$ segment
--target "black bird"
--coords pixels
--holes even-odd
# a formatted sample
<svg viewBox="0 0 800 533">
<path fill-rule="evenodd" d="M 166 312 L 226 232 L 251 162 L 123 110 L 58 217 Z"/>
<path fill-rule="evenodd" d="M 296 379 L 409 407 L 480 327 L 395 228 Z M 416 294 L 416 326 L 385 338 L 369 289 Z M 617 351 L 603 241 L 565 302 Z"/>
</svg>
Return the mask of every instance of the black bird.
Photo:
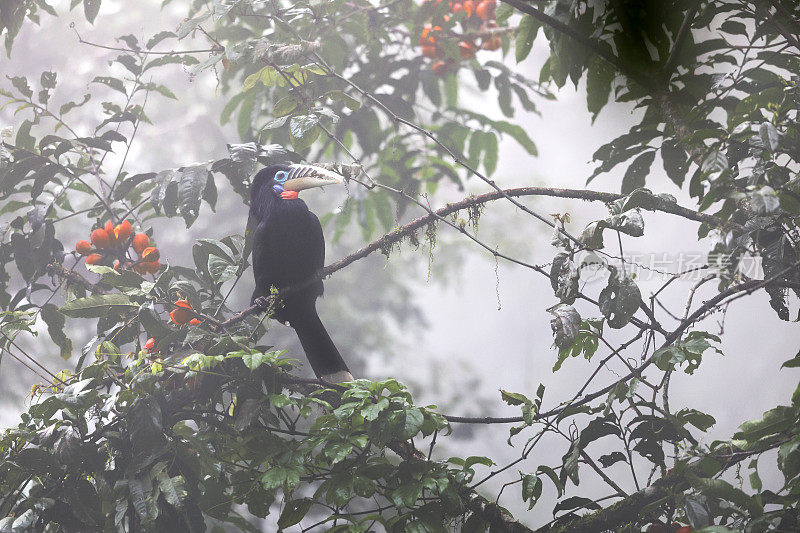
<svg viewBox="0 0 800 533">
<path fill-rule="evenodd" d="M 255 288 L 251 300 L 264 306 L 272 286 L 280 289 L 306 282 L 324 266 L 325 244 L 320 221 L 297 196 L 300 190 L 344 182 L 337 174 L 311 165 L 280 165 L 268 166 L 257 173 L 252 182 L 247 234 L 252 243 Z M 333 382 L 353 381 L 352 375 L 317 314 L 315 300 L 323 294 L 323 282 L 319 280 L 283 297 L 283 307 L 274 311 L 273 318 L 290 325 L 296 332 L 312 368 L 319 378 Z"/>
</svg>

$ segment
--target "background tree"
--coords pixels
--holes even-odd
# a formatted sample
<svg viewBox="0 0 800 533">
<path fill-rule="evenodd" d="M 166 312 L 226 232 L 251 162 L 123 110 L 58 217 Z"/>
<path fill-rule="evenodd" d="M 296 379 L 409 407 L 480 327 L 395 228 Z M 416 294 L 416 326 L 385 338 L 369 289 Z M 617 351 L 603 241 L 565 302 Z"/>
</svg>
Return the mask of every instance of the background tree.
<svg viewBox="0 0 800 533">
<path fill-rule="evenodd" d="M 4 356 L 19 360 L 44 380 L 22 422 L 0 441 L 4 456 L 0 530 L 200 530 L 227 527 L 250 530 L 271 511 L 281 529 L 364 531 L 513 530 L 639 530 L 677 522 L 704 530 L 797 530 L 799 393 L 719 442 L 702 441 L 715 418 L 692 407 L 671 409 L 670 383 L 677 373 L 693 374 L 722 339 L 708 330 L 734 301 L 766 292 L 778 320 L 790 320 L 789 294 L 797 295 L 798 34 L 800 11 L 793 2 L 503 2 L 369 2 L 194 2 L 176 32 L 156 28 L 145 38 L 128 34 L 111 43 L 79 42 L 114 52 L 109 72 L 96 73 L 85 97 L 55 105 L 60 73 L 10 77 L 1 93 L 16 123 L 3 131 L 0 160 L 3 227 L 2 336 Z M 192 248 L 192 267 L 173 262 L 158 249 L 157 218 L 178 218 L 193 226 L 203 204 L 243 200 L 256 165 L 285 160 L 325 162 L 346 176 L 351 190 L 337 211 L 322 218 L 331 240 L 356 227 L 367 244 L 327 266 L 318 276 L 339 276 L 376 251 L 395 263 L 399 246 L 419 247 L 431 257 L 444 227 L 501 261 L 513 263 L 550 281 L 556 371 L 583 355 L 589 376 L 566 391 L 502 391 L 500 400 L 521 410 L 517 417 L 462 417 L 416 406 L 404 386 L 391 379 L 334 387 L 293 374 L 294 363 L 252 309 L 232 307 L 229 298 L 249 264 L 242 236 L 198 240 Z M 597 151 L 590 179 L 626 164 L 620 192 L 532 187 L 504 189 L 494 181 L 500 139 L 511 138 L 534 157 L 533 133 L 513 120 L 517 109 L 531 110 L 569 80 L 576 84 L 586 76 L 587 109 L 596 117 L 609 101 L 635 103 L 641 122 Z M 127 156 L 137 132 L 153 123 L 147 102 L 175 96 L 158 75 L 178 65 L 198 77 L 215 77 L 227 102 L 220 121 L 235 121 L 240 138 L 224 159 L 131 173 Z M 660 212 L 714 240 L 706 262 L 681 266 L 646 298 L 638 275 L 655 268 L 635 262 L 624 249 L 645 235 L 643 212 Z M 543 266 L 477 233 L 482 216 L 508 204 L 525 217 L 507 231 L 522 234 L 544 225 L 552 229 L 555 255 Z M 450 457 L 440 452 L 452 427 L 512 424 L 508 442 L 519 447 L 517 459 L 498 465 L 486 456 Z M 96 322 L 96 334 L 77 357 L 74 371 L 50 372 L 24 340 L 44 327 L 66 360 L 73 353 L 67 318 Z M 522 200 L 533 195 L 606 203 L 609 215 L 574 231 L 571 213 L 554 214 Z M 56 13 L 45 1 L 0 4 L 0 18 L 8 53 L 25 20 Z M 525 61 L 541 28 L 551 52 L 534 82 L 502 57 Z M 542 494 L 555 494 L 554 519 L 543 524 L 498 506 L 543 505 Z M 662 306 L 660 297 L 679 278 L 700 272 L 681 310 Z M 657 157 L 687 203 L 645 187 Z M 502 118 L 492 117 L 469 90 L 495 95 Z M 470 178 L 483 193 L 444 204 Z M 94 23 L 100 1 L 70 2 Z M 763 456 L 781 472 L 761 480 L 758 459 Z M 719 290 L 700 304 L 694 296 L 710 280 Z M 85 221 L 83 233 L 61 231 L 76 219 Z M 618 375 L 604 381 L 603 369 L 615 362 Z M 551 449 L 560 449 L 558 461 L 541 460 Z M 504 482 L 498 491 L 485 490 L 497 478 Z M 121 152 L 119 169 L 106 158 Z M 800 355 L 780 367 L 800 367 Z M 758 257 L 761 271 L 744 268 Z"/>
</svg>

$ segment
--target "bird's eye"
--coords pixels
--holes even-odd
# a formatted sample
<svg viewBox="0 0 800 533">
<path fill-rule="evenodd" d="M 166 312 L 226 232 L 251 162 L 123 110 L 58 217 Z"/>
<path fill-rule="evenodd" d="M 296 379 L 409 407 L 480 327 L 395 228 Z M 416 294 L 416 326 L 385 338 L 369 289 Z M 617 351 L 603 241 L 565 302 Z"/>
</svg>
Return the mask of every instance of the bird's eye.
<svg viewBox="0 0 800 533">
<path fill-rule="evenodd" d="M 274 180 L 279 183 L 282 183 L 286 181 L 288 177 L 288 172 L 284 171 L 280 171 L 275 174 Z"/>
</svg>

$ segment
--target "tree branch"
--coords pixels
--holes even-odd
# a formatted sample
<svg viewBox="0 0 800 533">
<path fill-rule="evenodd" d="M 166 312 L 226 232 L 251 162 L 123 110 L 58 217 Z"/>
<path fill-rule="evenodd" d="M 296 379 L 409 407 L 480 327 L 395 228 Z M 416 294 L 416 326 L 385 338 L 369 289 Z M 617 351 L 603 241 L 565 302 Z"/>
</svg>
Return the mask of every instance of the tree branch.
<svg viewBox="0 0 800 533">
<path fill-rule="evenodd" d="M 393 230 L 369 244 L 320 270 L 317 275 L 300 284 L 282 289 L 279 293 L 285 295 L 326 277 L 379 250 L 388 253 L 392 246 L 437 220 L 462 210 L 496 200 L 510 197 L 541 196 L 567 198 L 593 201 L 612 202 L 625 196 L 621 194 L 588 190 L 565 189 L 541 187 L 524 187 L 491 192 L 476 196 L 471 196 L 417 218 L 408 223 Z M 663 202 L 653 209 L 714 226 L 721 226 L 721 221 L 714 216 L 694 211 L 669 202 Z M 249 316 L 262 311 L 261 306 L 253 305 L 219 324 L 223 328 L 237 323 Z"/>
<path fill-rule="evenodd" d="M 696 0 L 695 4 L 689 8 L 676 36 L 672 49 L 666 62 L 663 67 L 663 71 L 668 78 L 670 76 L 688 35 L 689 35 L 692 23 L 700 7 L 700 1 Z"/>
<path fill-rule="evenodd" d="M 619 526 L 640 516 L 646 506 L 665 498 L 672 498 L 691 487 L 689 477 L 708 477 L 702 466 L 709 459 L 718 463 L 721 472 L 750 457 L 776 448 L 789 439 L 776 441 L 768 439 L 755 449 L 743 450 L 730 445 L 725 451 L 716 451 L 681 468 L 676 468 L 665 476 L 646 488 L 633 494 L 606 508 L 576 519 L 566 524 L 541 528 L 536 532 L 569 533 L 614 530 Z"/>
</svg>

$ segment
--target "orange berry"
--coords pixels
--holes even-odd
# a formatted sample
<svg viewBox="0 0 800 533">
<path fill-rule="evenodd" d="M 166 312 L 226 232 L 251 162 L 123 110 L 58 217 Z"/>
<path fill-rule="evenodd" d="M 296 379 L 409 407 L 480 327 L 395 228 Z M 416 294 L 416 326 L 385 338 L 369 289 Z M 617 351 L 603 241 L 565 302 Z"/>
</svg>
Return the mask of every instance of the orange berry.
<svg viewBox="0 0 800 533">
<path fill-rule="evenodd" d="M 184 309 L 175 309 L 170 312 L 170 317 L 173 323 L 179 325 L 183 325 L 190 321 L 192 315 L 190 312 Z"/>
<path fill-rule="evenodd" d="M 85 259 L 85 264 L 88 265 L 94 265 L 99 263 L 103 258 L 100 254 L 95 253 L 88 255 Z"/>
<path fill-rule="evenodd" d="M 440 26 L 431 26 L 430 24 L 426 24 L 423 29 L 420 40 L 419 44 L 422 46 L 435 44 L 435 35 L 443 30 Z"/>
<path fill-rule="evenodd" d="M 85 240 L 81 240 L 76 243 L 75 250 L 81 255 L 87 255 L 91 252 L 92 246 L 90 242 Z"/>
<path fill-rule="evenodd" d="M 454 3 L 456 4 L 451 3 L 451 11 L 453 14 L 457 14 L 464 11 L 464 7 L 462 3 L 458 2 L 460 3 Z"/>
<path fill-rule="evenodd" d="M 129 221 L 125 220 L 113 229 L 117 240 L 123 242 L 127 242 L 132 233 L 132 227 Z"/>
<path fill-rule="evenodd" d="M 476 14 L 480 19 L 484 20 L 493 19 L 495 15 L 496 3 L 492 0 L 481 0 L 477 5 L 476 9 L 475 7 Z"/>
<path fill-rule="evenodd" d="M 109 239 L 109 246 L 113 246 L 116 241 L 116 236 L 114 230 L 114 226 L 111 221 L 107 221 L 104 227 Z"/>
<path fill-rule="evenodd" d="M 173 322 L 179 325 L 185 324 L 193 318 L 193 314 L 190 312 L 191 306 L 187 300 L 183 299 L 174 302 L 177 307 L 170 312 L 170 316 Z"/>
<path fill-rule="evenodd" d="M 203 323 L 202 322 L 202 321 L 196 318 L 194 318 L 189 321 L 189 323 L 190 325 L 197 326 Z"/>
<path fill-rule="evenodd" d="M 474 57 L 476 52 L 476 48 L 474 44 L 470 42 L 462 41 L 458 44 L 460 51 L 460 55 L 462 59 L 466 59 Z"/>
<path fill-rule="evenodd" d="M 142 233 L 138 233 L 133 237 L 132 245 L 134 249 L 137 253 L 141 255 L 144 250 L 148 247 L 150 243 L 150 239 L 146 234 Z"/>
<path fill-rule="evenodd" d="M 149 338 L 144 345 L 144 349 L 148 351 L 151 351 L 155 346 L 155 339 L 153 338 Z"/>
<path fill-rule="evenodd" d="M 497 36 L 491 38 L 487 40 L 484 40 L 482 44 L 482 48 L 486 50 L 495 50 L 499 49 L 502 45 L 502 39 Z"/>
<path fill-rule="evenodd" d="M 160 254 L 157 248 L 153 247 L 148 247 L 143 250 L 141 254 L 141 259 L 146 262 L 151 262 L 156 261 L 160 258 Z"/>
<path fill-rule="evenodd" d="M 463 8 L 467 15 L 467 17 L 471 17 L 475 9 L 475 2 L 472 0 L 465 0 L 463 3 Z"/>
<path fill-rule="evenodd" d="M 107 248 L 110 244 L 110 240 L 107 232 L 103 229 L 95 229 L 90 236 L 91 243 L 97 248 Z"/>
</svg>

